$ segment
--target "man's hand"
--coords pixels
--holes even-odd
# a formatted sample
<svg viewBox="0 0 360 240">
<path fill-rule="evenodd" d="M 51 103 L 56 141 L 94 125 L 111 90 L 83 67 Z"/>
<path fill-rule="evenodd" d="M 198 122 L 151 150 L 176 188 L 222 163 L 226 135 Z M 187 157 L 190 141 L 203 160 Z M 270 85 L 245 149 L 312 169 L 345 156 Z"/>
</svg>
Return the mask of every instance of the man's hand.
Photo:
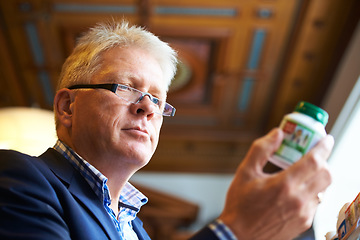
<svg viewBox="0 0 360 240">
<path fill-rule="evenodd" d="M 326 161 L 330 155 L 334 142 L 333 137 L 327 136 L 323 139 L 307 154 L 297 162 L 287 169 L 273 174 L 264 173 L 263 168 L 272 154 L 277 150 L 283 139 L 283 132 L 279 129 L 274 129 L 270 133 L 254 142 L 242 163 L 238 168 L 228 192 L 225 207 L 220 217 L 221 220 L 232 230 L 239 240 L 245 240 L 249 239 L 254 240 L 288 240 L 295 237 L 307 229 L 311 226 L 316 209 L 319 203 L 317 194 L 324 191 L 331 184 L 331 176 Z"/>
</svg>

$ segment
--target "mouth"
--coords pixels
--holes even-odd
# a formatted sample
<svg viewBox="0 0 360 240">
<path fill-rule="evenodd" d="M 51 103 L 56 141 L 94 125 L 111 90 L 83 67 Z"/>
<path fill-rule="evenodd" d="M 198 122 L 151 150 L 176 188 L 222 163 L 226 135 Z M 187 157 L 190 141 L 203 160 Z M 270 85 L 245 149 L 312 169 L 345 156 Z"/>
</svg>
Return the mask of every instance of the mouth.
<svg viewBox="0 0 360 240">
<path fill-rule="evenodd" d="M 149 135 L 148 131 L 144 128 L 138 127 L 139 126 L 135 127 L 132 127 L 124 129 L 124 130 L 138 134 L 143 135 L 147 135 L 147 136 Z"/>
</svg>

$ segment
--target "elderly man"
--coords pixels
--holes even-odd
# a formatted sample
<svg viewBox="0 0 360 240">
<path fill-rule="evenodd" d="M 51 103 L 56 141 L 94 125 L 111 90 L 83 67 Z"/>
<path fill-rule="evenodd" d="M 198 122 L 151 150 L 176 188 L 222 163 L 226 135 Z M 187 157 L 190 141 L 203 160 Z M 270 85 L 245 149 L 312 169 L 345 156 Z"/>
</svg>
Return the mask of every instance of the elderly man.
<svg viewBox="0 0 360 240">
<path fill-rule="evenodd" d="M 128 182 L 131 176 L 149 162 L 156 148 L 164 116 L 174 116 L 175 108 L 166 102 L 167 91 L 176 69 L 177 60 L 175 51 L 152 34 L 139 27 L 131 26 L 124 21 L 97 25 L 81 38 L 73 52 L 64 64 L 54 102 L 54 108 L 58 140 L 56 144 L 39 157 L 32 157 L 13 151 L 0 151 L 0 239 L 149 239 L 136 214 L 147 201 L 146 197 Z M 194 235 L 192 239 L 291 239 L 310 227 L 318 203 L 317 194 L 325 190 L 332 180 L 326 165 L 326 160 L 330 154 L 334 142 L 331 136 L 326 137 L 308 154 L 290 168 L 275 174 L 265 174 L 262 168 L 281 143 L 283 136 L 281 130 L 275 129 L 264 137 L 255 141 L 239 167 L 229 189 L 224 210 L 216 220 Z"/>
</svg>

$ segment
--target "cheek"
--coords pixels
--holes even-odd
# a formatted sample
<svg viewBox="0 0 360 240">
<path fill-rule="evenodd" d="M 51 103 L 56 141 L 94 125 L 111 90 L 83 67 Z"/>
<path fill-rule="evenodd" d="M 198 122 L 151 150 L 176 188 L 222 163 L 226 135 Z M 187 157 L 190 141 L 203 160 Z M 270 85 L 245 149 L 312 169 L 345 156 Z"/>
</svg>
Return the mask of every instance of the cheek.
<svg viewBox="0 0 360 240">
<path fill-rule="evenodd" d="M 163 121 L 163 118 L 159 119 L 157 119 L 155 120 L 153 125 L 154 127 L 154 132 L 152 142 L 153 142 L 156 148 L 159 138 L 159 136 Z"/>
<path fill-rule="evenodd" d="M 74 115 L 74 119 L 76 123 L 78 128 L 82 129 L 83 131 L 87 131 L 88 135 L 89 133 L 98 131 L 97 135 L 98 134 L 104 130 L 105 130 L 105 125 L 106 127 L 109 123 L 111 114 L 110 113 L 109 114 L 107 109 L 101 106 L 98 102 L 90 101 L 85 102 L 85 101 L 81 103 L 83 104 L 78 104 L 74 110 L 75 110 Z"/>
<path fill-rule="evenodd" d="M 99 117 L 97 112 L 91 111 L 94 109 L 88 109 L 84 108 L 80 110 L 75 112 L 74 119 L 73 128 L 76 132 L 77 134 L 81 134 L 84 138 L 89 137 L 89 135 L 97 135 L 101 134 L 99 132 L 102 128 L 100 127 L 102 124 Z"/>
</svg>

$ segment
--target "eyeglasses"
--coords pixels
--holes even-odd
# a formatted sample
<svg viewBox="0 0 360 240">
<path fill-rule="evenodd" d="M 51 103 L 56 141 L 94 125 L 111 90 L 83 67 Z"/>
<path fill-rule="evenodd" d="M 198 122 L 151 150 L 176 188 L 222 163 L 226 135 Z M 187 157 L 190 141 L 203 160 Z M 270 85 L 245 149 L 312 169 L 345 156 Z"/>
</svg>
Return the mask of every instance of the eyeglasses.
<svg viewBox="0 0 360 240">
<path fill-rule="evenodd" d="M 140 102 L 145 96 L 148 96 L 152 103 L 157 107 L 155 113 L 165 116 L 174 116 L 176 109 L 172 106 L 164 101 L 152 96 L 150 93 L 144 93 L 139 90 L 125 85 L 119 84 L 88 84 L 74 85 L 67 88 L 70 89 L 87 89 L 85 88 L 94 89 L 105 89 L 109 90 L 114 93 L 120 98 L 130 103 L 136 104 Z"/>
</svg>

